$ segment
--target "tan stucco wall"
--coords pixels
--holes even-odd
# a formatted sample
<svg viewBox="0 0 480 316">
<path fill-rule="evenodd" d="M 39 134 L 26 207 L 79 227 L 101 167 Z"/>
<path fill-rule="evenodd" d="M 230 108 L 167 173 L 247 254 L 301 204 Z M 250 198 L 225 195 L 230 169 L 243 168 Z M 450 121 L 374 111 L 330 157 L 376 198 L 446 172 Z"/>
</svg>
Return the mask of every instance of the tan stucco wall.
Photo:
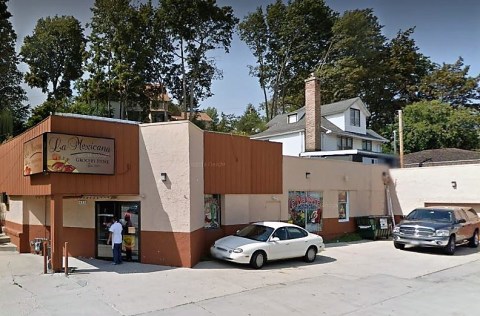
<svg viewBox="0 0 480 316">
<path fill-rule="evenodd" d="M 20 196 L 10 196 L 9 199 L 9 205 L 6 212 L 5 213 L 5 219 L 8 221 L 13 222 L 19 224 L 23 224 L 23 201 Z"/>
<path fill-rule="evenodd" d="M 423 206 L 427 203 L 468 204 L 480 204 L 480 164 L 472 164 L 468 165 L 461 165 L 395 169 L 390 170 L 392 178 L 394 189 L 398 198 L 396 202 L 398 208 L 406 215 L 415 208 Z M 457 185 L 455 190 L 452 186 L 452 181 L 456 181 Z"/>
<path fill-rule="evenodd" d="M 191 158 L 194 154 L 190 152 L 190 141 L 199 141 L 197 133 L 190 130 L 191 123 L 187 121 L 145 124 L 140 125 L 140 194 L 142 206 L 142 215 L 141 224 L 142 230 L 150 231 L 183 232 L 190 232 L 197 227 L 191 227 L 190 219 L 192 203 L 197 203 L 201 199 L 199 207 L 199 216 L 203 216 L 203 184 L 201 198 L 198 195 L 198 188 L 195 188 L 195 201 L 191 201 L 191 177 L 193 172 L 198 177 L 198 171 L 191 171 Z M 161 179 L 161 173 L 166 173 L 168 178 L 164 183 Z M 203 183 L 203 179 L 195 178 L 194 184 Z M 197 155 L 198 145 L 192 145 L 193 149 Z M 195 163 L 198 163 L 200 158 L 196 157 Z M 198 152 L 203 157 L 203 153 Z M 191 135 L 194 139 L 190 139 Z"/>
<path fill-rule="evenodd" d="M 24 223 L 31 225 L 45 225 L 46 222 L 48 226 L 50 222 L 50 198 L 46 196 L 24 196 L 23 200 L 24 202 L 23 206 L 24 214 Z"/>
<path fill-rule="evenodd" d="M 282 210 L 282 219 L 288 218 L 288 191 L 319 191 L 323 192 L 323 218 L 338 218 L 338 204 L 337 206 L 338 191 L 343 190 L 349 191 L 350 205 L 350 217 L 354 217 L 368 215 L 383 215 L 387 214 L 385 199 L 385 189 L 382 177 L 382 172 L 388 172 L 387 166 L 377 165 L 370 165 L 353 162 L 323 159 L 311 159 L 292 157 L 284 157 L 283 164 L 283 187 L 284 193 L 281 198 Z M 305 177 L 308 171 L 310 173 L 309 178 Z"/>
<path fill-rule="evenodd" d="M 95 228 L 95 200 L 89 199 L 81 199 L 85 204 L 79 204 L 79 199 L 63 199 L 63 215 L 64 221 L 63 223 L 65 227 L 93 228 Z"/>
<path fill-rule="evenodd" d="M 349 191 L 350 207 L 349 217 L 369 215 L 387 215 L 386 196 L 382 173 L 388 171 L 387 166 L 375 165 L 368 165 L 359 163 L 333 160 L 300 158 L 284 156 L 283 161 L 283 194 L 259 195 L 225 195 L 222 207 L 222 224 L 227 225 L 243 224 L 256 221 L 267 220 L 288 220 L 288 191 L 306 191 L 323 192 L 323 218 L 338 218 L 338 191 L 343 190 Z M 306 178 L 306 172 L 310 172 L 310 178 Z"/>
<path fill-rule="evenodd" d="M 203 131 L 193 124 L 188 124 L 189 129 L 190 149 L 189 147 L 190 185 L 190 231 L 194 231 L 203 227 L 204 225 L 204 138 Z"/>
</svg>

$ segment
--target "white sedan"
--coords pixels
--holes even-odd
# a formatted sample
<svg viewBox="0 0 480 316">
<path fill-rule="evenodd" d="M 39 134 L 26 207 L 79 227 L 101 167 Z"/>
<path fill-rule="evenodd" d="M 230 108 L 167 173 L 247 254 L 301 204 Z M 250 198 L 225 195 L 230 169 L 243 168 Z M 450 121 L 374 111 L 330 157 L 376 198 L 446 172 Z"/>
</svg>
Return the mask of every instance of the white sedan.
<svg viewBox="0 0 480 316">
<path fill-rule="evenodd" d="M 324 250 L 325 246 L 322 237 L 308 232 L 304 229 L 296 225 L 282 222 L 258 222 L 249 225 L 241 230 L 237 231 L 235 235 L 227 236 L 220 239 L 215 242 L 210 249 L 211 254 L 214 258 L 244 264 L 249 264 L 254 268 L 259 269 L 264 265 L 266 261 L 299 257 L 304 257 L 306 262 L 313 262 L 316 258 L 317 253 Z"/>
</svg>

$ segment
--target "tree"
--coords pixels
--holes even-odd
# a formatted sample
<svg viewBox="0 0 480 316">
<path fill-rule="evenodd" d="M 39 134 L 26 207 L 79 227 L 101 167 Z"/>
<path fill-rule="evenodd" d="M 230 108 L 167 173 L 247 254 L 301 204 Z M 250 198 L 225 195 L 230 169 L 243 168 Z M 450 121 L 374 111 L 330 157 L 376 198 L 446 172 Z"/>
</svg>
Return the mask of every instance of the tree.
<svg viewBox="0 0 480 316">
<path fill-rule="evenodd" d="M 72 96 L 71 82 L 81 77 L 83 73 L 82 67 L 85 50 L 85 40 L 80 22 L 72 16 L 57 16 L 39 19 L 31 36 L 26 36 L 21 51 L 22 61 L 28 64 L 29 70 L 24 77 L 30 87 L 36 87 L 42 89 L 42 92 L 48 94 L 47 99 L 59 100 Z"/>
<path fill-rule="evenodd" d="M 106 112 L 111 115 L 111 101 L 120 101 L 120 118 L 127 118 L 130 109 L 135 105 L 143 105 L 144 111 L 148 103 L 144 91 L 146 86 L 145 71 L 149 57 L 147 53 L 148 45 L 145 45 L 147 24 L 151 16 L 151 3 L 149 2 L 141 9 L 132 6 L 130 0 L 96 0 L 92 9 L 93 15 L 90 25 L 92 31 L 89 37 L 90 45 L 90 54 L 87 66 L 90 76 L 83 88 L 87 98 L 87 103 L 95 102 L 106 106 Z"/>
<path fill-rule="evenodd" d="M 336 15 L 327 7 L 323 1 L 313 0 L 294 0 L 284 4 L 281 0 L 277 0 L 275 3 L 268 5 L 265 11 L 260 7 L 254 12 L 248 15 L 239 26 L 240 37 L 249 47 L 257 60 L 257 65 L 250 67 L 250 74 L 259 78 L 260 85 L 264 92 L 266 120 L 271 120 L 277 113 L 295 109 L 302 106 L 304 101 L 304 81 L 320 62 L 326 51 L 331 35 L 331 29 Z M 272 96 L 267 100 L 267 90 Z"/>
<path fill-rule="evenodd" d="M 21 103 L 26 100 L 26 93 L 21 87 L 22 75 L 17 68 L 18 60 L 15 50 L 16 35 L 10 22 L 9 19 L 12 16 L 7 8 L 7 4 L 8 0 L 0 0 L 0 142 L 11 136 L 19 134 L 23 129 L 23 125 L 29 111 L 29 106 Z"/>
<path fill-rule="evenodd" d="M 182 105 L 183 111 L 188 112 L 192 115 L 200 100 L 204 100 L 212 95 L 210 90 L 213 78 L 221 78 L 221 73 L 216 67 L 214 59 L 208 57 L 208 53 L 216 49 L 222 49 L 228 54 L 233 31 L 238 19 L 234 17 L 232 8 L 228 6 L 218 7 L 215 0 L 193 0 L 189 1 L 177 0 L 161 0 L 159 3 L 161 12 L 159 17 L 165 22 L 168 29 L 169 40 L 174 48 L 174 53 L 179 62 L 173 64 L 167 80 L 171 93 Z M 186 100 L 189 95 L 189 102 Z"/>
<path fill-rule="evenodd" d="M 467 150 L 478 149 L 480 146 L 480 113 L 472 109 L 463 107 L 455 108 L 446 103 L 442 103 L 438 101 L 422 101 L 406 106 L 403 112 L 404 122 L 404 149 L 406 153 L 420 151 L 429 149 L 448 148 L 458 148 Z"/>
<path fill-rule="evenodd" d="M 474 77 L 468 76 L 469 66 L 464 66 L 463 59 L 464 58 L 460 57 L 454 64 L 449 64 L 443 63 L 442 66 L 436 65 L 431 73 L 423 78 L 420 85 L 419 94 L 420 97 L 427 100 L 438 100 L 441 102 L 447 103 L 455 107 L 462 106 L 473 106 L 478 105 L 478 101 L 480 101 L 480 76 Z"/>
<path fill-rule="evenodd" d="M 382 34 L 382 27 L 371 9 L 346 11 L 335 23 L 332 29 L 333 35 L 329 52 L 322 64 L 318 68 L 317 74 L 321 81 L 322 97 L 322 104 L 330 103 L 350 98 L 359 97 L 366 103 L 374 119 L 381 106 L 380 101 L 391 97 L 385 95 L 385 78 L 388 72 L 388 65 L 384 62 L 387 60 L 386 39 Z"/>
<path fill-rule="evenodd" d="M 256 108 L 250 103 L 246 108 L 245 112 L 242 116 L 238 118 L 238 120 L 235 125 L 236 132 L 240 134 L 249 136 L 250 135 L 256 134 L 262 131 L 266 128 L 265 121 L 260 115 Z"/>
</svg>

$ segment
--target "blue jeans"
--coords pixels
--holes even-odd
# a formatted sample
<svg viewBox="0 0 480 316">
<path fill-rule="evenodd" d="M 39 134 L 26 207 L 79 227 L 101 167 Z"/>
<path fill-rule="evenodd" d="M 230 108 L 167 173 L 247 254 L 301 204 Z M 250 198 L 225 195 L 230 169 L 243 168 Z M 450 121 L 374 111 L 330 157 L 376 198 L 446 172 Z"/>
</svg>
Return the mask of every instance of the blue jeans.
<svg viewBox="0 0 480 316">
<path fill-rule="evenodd" d="M 120 243 L 115 243 L 113 247 L 113 262 L 117 264 L 118 264 L 122 263 L 121 250 L 122 244 Z"/>
</svg>

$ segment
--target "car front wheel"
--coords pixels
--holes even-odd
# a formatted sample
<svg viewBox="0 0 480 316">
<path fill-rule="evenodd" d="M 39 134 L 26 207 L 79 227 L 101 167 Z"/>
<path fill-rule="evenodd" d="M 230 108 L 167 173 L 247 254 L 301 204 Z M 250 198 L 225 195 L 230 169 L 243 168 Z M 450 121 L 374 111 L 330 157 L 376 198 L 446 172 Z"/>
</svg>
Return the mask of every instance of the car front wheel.
<svg viewBox="0 0 480 316">
<path fill-rule="evenodd" d="M 450 255 L 454 255 L 456 246 L 455 243 L 455 236 L 451 235 L 448 243 L 444 250 L 445 254 Z"/>
<path fill-rule="evenodd" d="M 262 268 L 265 263 L 266 259 L 266 255 L 262 251 L 258 251 L 253 254 L 251 259 L 250 264 L 253 268 L 258 269 Z"/>
<path fill-rule="evenodd" d="M 394 247 L 397 249 L 403 250 L 405 248 L 405 244 L 394 242 Z"/>
<path fill-rule="evenodd" d="M 317 249 L 313 246 L 312 246 L 308 248 L 305 254 L 304 259 L 305 261 L 310 263 L 314 261 L 315 261 L 317 253 Z"/>
<path fill-rule="evenodd" d="M 469 240 L 469 247 L 476 248 L 479 246 L 479 235 L 477 230 L 476 229 L 473 235 Z"/>
</svg>

